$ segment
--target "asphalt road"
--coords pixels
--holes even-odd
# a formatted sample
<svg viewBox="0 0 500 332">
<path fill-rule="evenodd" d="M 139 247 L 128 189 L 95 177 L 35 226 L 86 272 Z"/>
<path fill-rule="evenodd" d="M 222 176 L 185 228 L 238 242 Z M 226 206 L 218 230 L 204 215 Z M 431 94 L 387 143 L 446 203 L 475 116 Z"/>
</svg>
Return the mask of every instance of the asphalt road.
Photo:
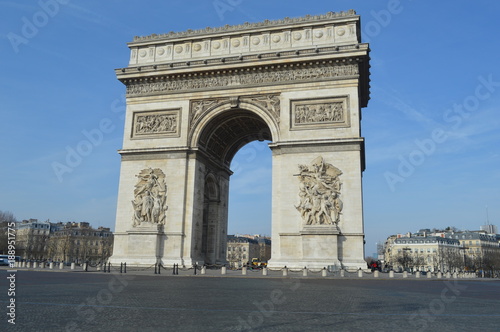
<svg viewBox="0 0 500 332">
<path fill-rule="evenodd" d="M 0 299 L 4 311 L 0 330 L 11 331 L 387 331 L 400 330 L 423 331 L 498 331 L 500 319 L 500 281 L 485 280 L 367 279 L 273 278 L 148 275 L 122 275 L 74 272 L 17 271 L 15 283 L 15 325 L 8 323 L 9 301 L 8 291 L 11 284 L 6 270 L 1 270 Z"/>
</svg>

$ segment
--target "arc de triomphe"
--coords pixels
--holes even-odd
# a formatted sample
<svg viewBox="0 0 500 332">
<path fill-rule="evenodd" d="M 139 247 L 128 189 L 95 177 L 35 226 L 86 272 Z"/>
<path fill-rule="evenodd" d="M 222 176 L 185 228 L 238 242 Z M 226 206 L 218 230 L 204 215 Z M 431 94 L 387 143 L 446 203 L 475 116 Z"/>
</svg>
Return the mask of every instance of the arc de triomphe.
<svg viewBox="0 0 500 332">
<path fill-rule="evenodd" d="M 127 88 L 127 103 L 118 198 L 114 250 L 111 262 L 148 265 L 160 262 L 164 264 L 222 264 L 226 262 L 228 195 L 231 159 L 243 145 L 255 140 L 268 140 L 272 153 L 272 256 L 268 266 L 321 268 L 325 266 L 365 267 L 362 198 L 362 173 L 364 169 L 364 140 L 360 135 L 361 108 L 366 107 L 369 99 L 369 46 L 360 42 L 360 17 L 353 11 L 253 23 L 140 37 L 128 44 L 131 54 L 128 67 L 116 70 L 117 77 Z"/>
</svg>

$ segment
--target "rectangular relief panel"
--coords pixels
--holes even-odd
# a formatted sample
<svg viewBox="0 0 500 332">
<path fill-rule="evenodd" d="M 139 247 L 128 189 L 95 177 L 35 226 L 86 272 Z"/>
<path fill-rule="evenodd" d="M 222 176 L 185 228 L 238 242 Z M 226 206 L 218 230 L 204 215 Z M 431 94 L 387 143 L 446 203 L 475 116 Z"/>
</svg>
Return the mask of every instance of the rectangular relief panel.
<svg viewBox="0 0 500 332">
<path fill-rule="evenodd" d="M 346 127 L 350 127 L 349 103 L 348 96 L 336 96 L 338 97 L 315 99 L 290 100 L 291 105 L 290 108 L 291 114 L 290 119 L 291 123 L 290 130 L 300 130 L 325 128 Z"/>
<path fill-rule="evenodd" d="M 134 112 L 133 117 L 133 123 L 131 137 L 133 139 L 144 139 L 170 137 L 180 137 L 180 122 L 181 108 L 173 109 L 153 111 Z"/>
</svg>

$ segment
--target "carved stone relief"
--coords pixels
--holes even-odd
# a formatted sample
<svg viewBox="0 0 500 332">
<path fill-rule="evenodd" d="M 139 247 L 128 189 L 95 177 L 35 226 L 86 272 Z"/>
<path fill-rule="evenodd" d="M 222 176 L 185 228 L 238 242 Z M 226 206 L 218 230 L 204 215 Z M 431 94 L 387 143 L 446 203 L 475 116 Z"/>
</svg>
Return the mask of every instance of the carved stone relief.
<svg viewBox="0 0 500 332">
<path fill-rule="evenodd" d="M 150 168 L 144 169 L 137 175 L 138 180 L 134 190 L 134 200 L 131 201 L 134 209 L 133 227 L 146 223 L 159 224 L 164 225 L 166 220 L 166 212 L 168 208 L 166 203 L 167 193 L 167 187 L 165 181 L 165 174 L 158 168 Z"/>
<path fill-rule="evenodd" d="M 162 135 L 170 136 L 178 134 L 179 128 L 179 110 L 167 110 L 165 111 L 143 112 L 134 113 L 134 120 L 132 137 L 136 138 L 154 136 L 164 136 Z"/>
<path fill-rule="evenodd" d="M 347 97 L 340 97 L 334 98 L 312 100 L 297 100 L 291 101 L 291 129 L 307 129 L 307 127 L 315 128 L 319 126 L 325 126 L 332 127 L 339 126 L 344 127 L 349 125 Z"/>
<path fill-rule="evenodd" d="M 299 165 L 299 174 L 297 174 L 300 182 L 299 187 L 299 194 L 300 200 L 299 205 L 295 207 L 301 215 L 304 225 L 335 225 L 339 222 L 343 207 L 343 203 L 340 198 L 342 184 L 339 177 L 342 173 L 339 169 L 332 165 L 324 162 L 323 158 L 319 156 L 309 165 Z"/>
<path fill-rule="evenodd" d="M 304 80 L 327 79 L 331 78 L 358 75 L 359 71 L 357 63 L 347 65 L 327 65 L 319 67 L 312 66 L 305 68 L 291 68 L 293 64 L 286 68 L 274 69 L 270 69 L 249 72 L 242 70 L 231 73 L 193 77 L 189 79 L 182 77 L 165 77 L 149 83 L 143 83 L 125 82 L 127 85 L 127 95 L 131 96 L 172 91 L 192 90 L 209 88 L 213 89 L 219 87 L 237 87 L 249 85 L 264 84 L 272 84 L 292 82 Z"/>
<path fill-rule="evenodd" d="M 190 123 L 190 128 L 194 122 L 203 114 L 210 109 L 212 109 L 226 102 L 230 99 L 226 98 L 213 98 L 211 99 L 205 99 L 201 100 L 191 101 L 190 112 L 190 117 L 189 115 Z"/>
<path fill-rule="evenodd" d="M 280 113 L 280 94 L 264 94 L 266 95 L 234 97 L 220 98 L 214 98 L 191 101 L 189 119 L 190 117 L 189 127 L 191 128 L 195 121 L 203 114 L 223 104 L 228 104 L 232 108 L 238 108 L 241 102 L 255 105 L 264 110 L 279 123 Z"/>
<path fill-rule="evenodd" d="M 278 94 L 270 94 L 266 95 L 245 97 L 239 98 L 243 101 L 253 104 L 257 104 L 261 108 L 266 110 L 270 113 L 277 123 L 279 123 L 280 115 L 280 98 Z"/>
</svg>

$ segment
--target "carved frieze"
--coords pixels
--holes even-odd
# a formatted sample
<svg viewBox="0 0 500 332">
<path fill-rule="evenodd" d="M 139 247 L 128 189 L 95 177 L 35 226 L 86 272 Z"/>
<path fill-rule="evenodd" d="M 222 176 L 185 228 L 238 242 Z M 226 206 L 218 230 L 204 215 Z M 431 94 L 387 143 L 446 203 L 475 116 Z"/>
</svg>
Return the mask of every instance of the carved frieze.
<svg viewBox="0 0 500 332">
<path fill-rule="evenodd" d="M 207 99 L 191 101 L 190 106 L 189 122 L 190 128 L 196 120 L 203 114 L 211 109 L 216 107 L 229 101 L 229 98 L 211 98 Z"/>
<path fill-rule="evenodd" d="M 279 124 L 280 112 L 280 94 L 261 94 L 263 95 L 248 96 L 220 98 L 211 98 L 200 100 L 192 100 L 190 106 L 190 112 L 189 116 L 190 120 L 189 127 L 192 128 L 194 122 L 204 114 L 223 104 L 227 104 L 232 108 L 238 108 L 242 102 L 255 105 L 266 112 Z"/>
<path fill-rule="evenodd" d="M 258 105 L 260 108 L 265 110 L 275 119 L 276 123 L 279 123 L 280 115 L 280 98 L 279 94 L 269 94 L 265 95 L 253 96 L 239 98 L 242 100 L 249 103 Z"/>
<path fill-rule="evenodd" d="M 292 100 L 290 109 L 291 111 L 291 129 L 314 129 L 320 127 L 345 127 L 349 126 L 349 110 L 348 99 L 345 95 L 341 97 L 303 100 Z"/>
<path fill-rule="evenodd" d="M 227 73 L 213 72 L 207 73 L 206 75 L 192 76 L 188 78 L 171 75 L 155 79 L 155 81 L 149 82 L 140 81 L 136 82 L 132 80 L 124 82 L 127 86 L 127 95 L 132 96 L 160 93 L 170 91 L 177 91 L 221 88 L 271 84 L 288 84 L 292 82 L 317 80 L 351 76 L 359 74 L 358 64 L 339 65 L 327 63 L 321 66 L 310 65 L 310 66 L 293 65 L 283 66 L 274 69 L 266 67 L 258 68 L 260 70 L 253 70 L 237 69 Z"/>
<path fill-rule="evenodd" d="M 146 138 L 168 136 L 178 136 L 179 132 L 179 123 L 180 109 L 173 109 L 169 110 L 144 112 L 134 112 L 132 134 L 132 138 Z"/>
<path fill-rule="evenodd" d="M 133 228 L 143 223 L 147 223 L 164 225 L 166 221 L 166 212 L 168 208 L 166 203 L 167 195 L 167 188 L 165 180 L 165 174 L 158 168 L 147 168 L 149 169 L 144 169 L 136 176 L 138 180 L 134 190 L 134 199 L 132 203 L 134 209 L 133 224 Z"/>
<path fill-rule="evenodd" d="M 299 165 L 299 174 L 296 175 L 299 177 L 299 196 L 300 200 L 299 205 L 295 207 L 299 212 L 302 218 L 304 225 L 335 225 L 339 222 L 343 207 L 343 203 L 340 198 L 342 184 L 339 178 L 342 173 L 340 170 L 331 164 L 324 162 L 323 158 L 320 156 L 312 161 L 310 165 Z"/>
</svg>

